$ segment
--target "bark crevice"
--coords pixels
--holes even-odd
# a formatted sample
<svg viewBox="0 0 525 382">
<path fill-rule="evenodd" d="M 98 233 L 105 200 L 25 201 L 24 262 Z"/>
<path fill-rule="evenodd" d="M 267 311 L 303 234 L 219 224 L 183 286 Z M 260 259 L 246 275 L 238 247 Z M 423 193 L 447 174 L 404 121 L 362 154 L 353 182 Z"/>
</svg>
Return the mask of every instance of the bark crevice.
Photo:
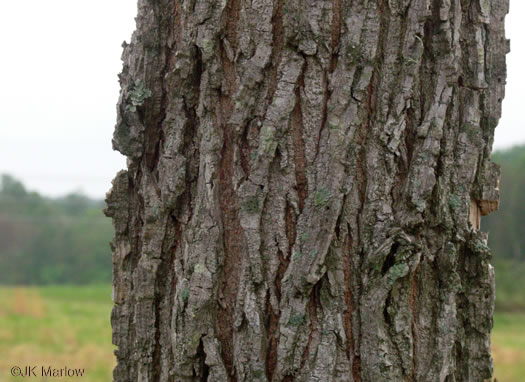
<svg viewBox="0 0 525 382">
<path fill-rule="evenodd" d="M 128 157 L 128 170 L 117 175 L 107 199 L 107 214 L 113 218 L 116 235 L 112 244 L 115 305 L 111 317 L 117 360 L 114 382 L 262 382 L 321 381 L 325 382 L 483 380 L 491 377 L 489 339 L 493 311 L 494 277 L 485 235 L 477 229 L 480 216 L 498 207 L 497 168 L 488 158 L 504 92 L 506 42 L 502 25 L 508 1 L 388 1 L 366 2 L 335 0 L 299 2 L 281 0 L 213 2 L 206 0 L 192 2 L 139 0 L 137 27 L 130 44 L 124 44 L 121 90 L 113 146 Z"/>
</svg>

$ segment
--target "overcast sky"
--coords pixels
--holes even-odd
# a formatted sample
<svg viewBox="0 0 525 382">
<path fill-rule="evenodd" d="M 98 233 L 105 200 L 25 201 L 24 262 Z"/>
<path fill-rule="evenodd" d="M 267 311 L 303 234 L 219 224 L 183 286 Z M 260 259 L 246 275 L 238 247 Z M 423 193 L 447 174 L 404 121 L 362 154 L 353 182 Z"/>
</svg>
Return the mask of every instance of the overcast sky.
<svg viewBox="0 0 525 382">
<path fill-rule="evenodd" d="M 90 196 L 101 198 L 110 187 L 110 181 L 118 170 L 125 167 L 125 158 L 111 149 L 111 139 L 116 118 L 116 105 L 119 89 L 117 75 L 121 69 L 121 43 L 129 40 L 135 24 L 136 0 L 0 0 L 0 45 L 3 49 L 0 64 L 0 173 L 8 173 L 23 181 L 28 188 L 50 196 L 60 196 L 72 191 L 81 191 Z M 511 0 L 511 11 L 506 20 L 507 37 L 511 38 L 511 53 L 507 56 L 508 72 L 506 95 L 503 105 L 503 117 L 496 131 L 495 148 L 502 148 L 525 142 L 525 114 L 523 110 L 522 97 L 525 81 L 521 68 L 525 63 L 525 24 L 522 19 L 525 9 L 525 0 Z"/>
</svg>

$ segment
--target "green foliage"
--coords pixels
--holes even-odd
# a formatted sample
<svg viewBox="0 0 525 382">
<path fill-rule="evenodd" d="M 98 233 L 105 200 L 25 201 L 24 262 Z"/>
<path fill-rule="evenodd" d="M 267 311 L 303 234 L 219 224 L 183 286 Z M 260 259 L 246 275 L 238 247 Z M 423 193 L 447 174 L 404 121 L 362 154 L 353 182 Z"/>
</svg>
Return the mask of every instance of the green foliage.
<svg viewBox="0 0 525 382">
<path fill-rule="evenodd" d="M 525 288 L 523 288 L 525 281 L 525 226 L 524 222 L 525 210 L 525 146 L 518 146 L 508 150 L 496 152 L 492 157 L 492 161 L 501 165 L 500 190 L 500 203 L 499 210 L 481 219 L 482 230 L 489 233 L 489 239 L 488 244 L 492 252 L 496 281 L 496 307 L 498 311 L 520 310 L 525 311 Z M 480 246 L 480 250 L 485 249 Z"/>
<path fill-rule="evenodd" d="M 497 258 L 494 262 L 496 285 L 496 309 L 499 311 L 525 311 L 525 287 L 524 289 L 525 262 L 517 260 Z"/>
<path fill-rule="evenodd" d="M 128 104 L 126 107 L 127 110 L 134 112 L 136 111 L 137 107 L 143 105 L 144 101 L 152 96 L 152 91 L 146 88 L 141 80 L 136 80 L 133 89 L 129 92 L 128 99 Z"/>
<path fill-rule="evenodd" d="M 21 197 L 26 195 L 27 193 L 22 183 L 14 178 L 6 174 L 1 175 L 0 189 L 3 195 L 14 197 Z"/>
<path fill-rule="evenodd" d="M 501 166 L 500 189 L 500 203 L 499 210 L 487 216 L 482 218 L 482 230 L 490 233 L 489 238 L 489 245 L 496 259 L 512 259 L 525 261 L 525 226 L 524 222 L 525 210 L 525 146 L 518 146 L 511 149 L 494 153 L 491 160 Z"/>
<path fill-rule="evenodd" d="M 27 192 L 21 182 L 4 174 L 0 188 L 0 279 L 3 284 L 35 285 L 42 284 L 67 284 L 107 283 L 111 281 L 111 252 L 109 244 L 113 236 L 111 220 L 105 217 L 102 212 L 105 204 L 101 201 L 95 201 L 79 194 L 71 194 L 59 199 L 51 199 L 45 198 L 34 192 Z"/>
</svg>

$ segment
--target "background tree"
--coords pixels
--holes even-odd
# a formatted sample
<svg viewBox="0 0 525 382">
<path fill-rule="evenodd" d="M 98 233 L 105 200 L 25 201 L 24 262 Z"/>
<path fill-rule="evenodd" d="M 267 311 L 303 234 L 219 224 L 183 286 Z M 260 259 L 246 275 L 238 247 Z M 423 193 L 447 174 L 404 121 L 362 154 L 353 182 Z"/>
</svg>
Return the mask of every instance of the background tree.
<svg viewBox="0 0 525 382">
<path fill-rule="evenodd" d="M 523 218 L 525 211 L 525 177 L 525 146 L 518 146 L 507 150 L 494 153 L 492 157 L 495 162 L 501 165 L 501 204 L 498 212 L 484 219 L 482 226 L 483 230 L 490 232 L 489 245 L 494 254 L 497 292 L 496 309 L 510 311 L 525 310 L 525 293 L 523 293 L 523 286 L 525 282 L 525 227 L 523 223 Z"/>
<path fill-rule="evenodd" d="M 525 258 L 525 226 L 521 223 L 525 210 L 525 178 L 522 176 L 525 172 L 525 146 L 518 146 L 502 152 L 498 152 L 493 155 L 493 160 L 502 166 L 500 187 L 502 190 L 501 203 L 501 207 L 498 213 L 487 218 L 483 225 L 490 233 L 490 244 L 494 252 L 505 258 L 523 261 Z M 499 224 L 504 220 L 507 224 Z"/>
<path fill-rule="evenodd" d="M 8 175 L 2 175 L 0 183 L 0 280 L 2 284 L 13 284 L 24 285 L 108 283 L 111 278 L 111 261 L 109 257 L 110 250 L 107 244 L 113 234 L 111 223 L 102 214 L 103 202 L 92 200 L 81 194 L 70 194 L 65 197 L 56 199 L 45 198 L 35 192 L 28 192 L 21 182 Z"/>
<path fill-rule="evenodd" d="M 491 376 L 490 333 L 494 303 L 494 279 L 485 235 L 479 231 L 479 217 L 497 207 L 497 167 L 489 161 L 493 136 L 500 115 L 505 79 L 505 57 L 504 16 L 509 8 L 506 0 L 323 1 L 243 0 L 139 0 L 136 30 L 129 45 L 125 45 L 114 147 L 128 157 L 128 170 L 118 173 L 106 203 L 115 225 L 113 339 L 118 348 L 114 381 L 481 381 Z"/>
</svg>

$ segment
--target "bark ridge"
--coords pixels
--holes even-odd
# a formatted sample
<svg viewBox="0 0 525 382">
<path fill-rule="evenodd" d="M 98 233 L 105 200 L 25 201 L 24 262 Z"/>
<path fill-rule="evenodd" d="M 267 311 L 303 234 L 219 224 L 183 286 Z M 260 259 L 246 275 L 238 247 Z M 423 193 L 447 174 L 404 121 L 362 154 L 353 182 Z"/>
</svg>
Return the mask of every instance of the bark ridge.
<svg viewBox="0 0 525 382">
<path fill-rule="evenodd" d="M 510 48 L 503 31 L 509 0 L 138 0 L 137 30 L 124 48 L 118 116 L 113 147 L 128 157 L 128 169 L 118 173 L 108 194 L 106 214 L 112 217 L 117 235 L 112 243 L 114 306 L 111 319 L 118 363 L 114 371 L 114 382 L 171 382 L 224 381 L 239 382 L 482 381 L 491 378 L 490 334 L 494 304 L 494 276 L 486 234 L 479 231 L 479 218 L 497 208 L 499 168 L 490 161 L 494 131 L 500 117 L 506 72 L 505 55 Z"/>
</svg>

